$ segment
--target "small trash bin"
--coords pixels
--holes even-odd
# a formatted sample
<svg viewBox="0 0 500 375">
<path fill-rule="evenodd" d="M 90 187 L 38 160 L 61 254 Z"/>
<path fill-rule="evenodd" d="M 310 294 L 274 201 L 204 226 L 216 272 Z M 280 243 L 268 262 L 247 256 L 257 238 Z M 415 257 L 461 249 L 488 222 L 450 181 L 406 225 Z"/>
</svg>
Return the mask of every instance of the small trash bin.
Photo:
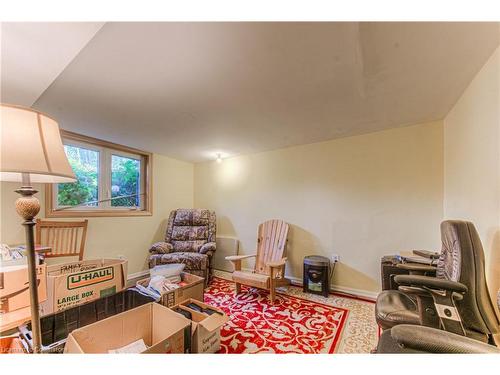
<svg viewBox="0 0 500 375">
<path fill-rule="evenodd" d="M 328 258 L 321 256 L 313 255 L 304 257 L 303 270 L 303 291 L 308 293 L 319 294 L 328 297 L 329 293 L 330 265 L 330 261 Z"/>
</svg>

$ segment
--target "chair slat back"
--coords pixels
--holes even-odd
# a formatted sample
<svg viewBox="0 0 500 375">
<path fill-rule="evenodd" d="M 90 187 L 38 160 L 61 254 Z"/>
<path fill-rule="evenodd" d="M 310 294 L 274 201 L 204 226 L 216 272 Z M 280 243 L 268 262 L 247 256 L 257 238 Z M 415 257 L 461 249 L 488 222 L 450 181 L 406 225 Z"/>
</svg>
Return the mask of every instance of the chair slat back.
<svg viewBox="0 0 500 375">
<path fill-rule="evenodd" d="M 285 256 L 287 237 L 289 228 L 289 224 L 281 220 L 269 220 L 259 225 L 258 233 L 257 254 L 254 272 L 261 274 L 269 274 L 269 267 L 266 266 L 267 263 L 281 260 Z"/>
<path fill-rule="evenodd" d="M 83 260 L 83 256 L 87 230 L 88 220 L 74 222 L 76 221 L 55 221 L 37 220 L 36 227 L 36 236 L 35 241 L 37 245 L 50 247 L 51 251 L 45 255 L 46 258 L 55 257 L 78 256 L 79 260 Z"/>
</svg>

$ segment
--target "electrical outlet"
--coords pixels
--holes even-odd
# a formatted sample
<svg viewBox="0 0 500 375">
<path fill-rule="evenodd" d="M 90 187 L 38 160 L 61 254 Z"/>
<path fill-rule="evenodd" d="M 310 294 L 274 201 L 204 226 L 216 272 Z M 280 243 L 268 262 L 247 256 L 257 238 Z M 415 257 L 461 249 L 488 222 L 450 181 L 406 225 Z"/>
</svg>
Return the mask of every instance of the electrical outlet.
<svg viewBox="0 0 500 375">
<path fill-rule="evenodd" d="M 334 262 L 335 263 L 340 261 L 340 256 L 338 254 L 334 254 L 331 256 L 332 262 Z"/>
</svg>

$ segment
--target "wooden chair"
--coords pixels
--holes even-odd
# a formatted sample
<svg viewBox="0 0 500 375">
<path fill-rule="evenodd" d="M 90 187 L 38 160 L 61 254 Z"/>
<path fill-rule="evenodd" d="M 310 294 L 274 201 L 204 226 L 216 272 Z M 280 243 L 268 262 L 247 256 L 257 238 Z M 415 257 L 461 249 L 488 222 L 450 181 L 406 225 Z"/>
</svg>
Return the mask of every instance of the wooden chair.
<svg viewBox="0 0 500 375">
<path fill-rule="evenodd" d="M 50 247 L 51 251 L 45 254 L 45 258 L 73 256 L 78 256 L 80 261 L 83 260 L 88 220 L 80 221 L 48 221 L 38 219 L 36 225 L 36 235 L 35 242 L 37 245 Z"/>
<path fill-rule="evenodd" d="M 275 298 L 275 288 L 290 283 L 284 278 L 286 258 L 285 256 L 287 237 L 289 228 L 289 224 L 281 220 L 269 220 L 259 225 L 258 232 L 257 250 L 255 255 L 251 255 L 229 256 L 225 258 L 233 263 L 234 267 L 232 278 L 235 283 L 236 290 L 236 294 L 240 293 L 241 288 L 241 284 L 249 285 L 258 288 L 269 290 L 271 303 L 273 303 Z M 241 260 L 256 257 L 255 266 L 253 272 L 246 272 L 241 270 Z"/>
</svg>

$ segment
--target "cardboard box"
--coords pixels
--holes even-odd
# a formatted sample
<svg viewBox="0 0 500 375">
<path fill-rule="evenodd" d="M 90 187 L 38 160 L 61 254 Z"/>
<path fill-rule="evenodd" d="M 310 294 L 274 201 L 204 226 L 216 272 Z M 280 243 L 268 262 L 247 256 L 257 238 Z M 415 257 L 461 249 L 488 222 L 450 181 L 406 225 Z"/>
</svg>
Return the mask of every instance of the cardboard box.
<svg viewBox="0 0 500 375">
<path fill-rule="evenodd" d="M 205 304 L 197 300 L 190 299 L 172 307 L 172 310 L 179 308 L 191 313 L 192 317 L 191 334 L 192 334 L 191 343 L 191 353 L 215 353 L 220 350 L 220 329 L 230 318 L 221 310 L 210 305 Z M 194 303 L 199 306 L 219 312 L 210 315 L 196 311 L 186 306 L 188 303 Z"/>
<path fill-rule="evenodd" d="M 21 339 L 20 339 L 17 334 L 12 335 L 0 337 L 0 354 L 25 354 L 28 352 Z"/>
<path fill-rule="evenodd" d="M 30 306 L 29 280 L 28 273 L 28 269 L 27 265 L 15 265 L 13 266 L 3 266 L 0 270 L 0 311 L 2 314 L 11 312 Z M 38 297 L 40 302 L 47 299 L 46 270 L 46 265 L 44 264 L 36 267 L 37 272 L 38 290 Z"/>
<path fill-rule="evenodd" d="M 47 300 L 41 304 L 42 315 L 47 315 L 53 313 L 87 302 L 116 293 L 125 288 L 127 279 L 127 261 L 120 259 L 97 259 L 95 260 L 90 260 L 52 265 L 47 267 Z"/>
<path fill-rule="evenodd" d="M 141 353 L 182 353 L 189 352 L 191 323 L 188 319 L 157 303 L 149 303 L 73 331 L 68 337 L 65 348 L 63 353 L 106 353 L 110 350 L 116 350 L 142 339 L 148 348 Z"/>
<path fill-rule="evenodd" d="M 129 310 L 154 301 L 152 297 L 145 296 L 133 290 L 126 289 L 113 295 L 101 298 L 52 314 L 44 316 L 40 319 L 42 344 L 41 349 L 41 353 L 62 353 L 66 342 L 67 336 L 74 330 Z M 31 351 L 33 347 L 31 324 L 26 324 L 18 325 L 18 329 L 23 340 Z"/>
<path fill-rule="evenodd" d="M 181 276 L 181 280 L 187 284 L 177 289 L 162 294 L 159 302 L 163 305 L 167 307 L 171 307 L 191 298 L 202 301 L 204 300 L 204 278 L 194 275 L 188 273 L 182 272 L 180 276 Z M 135 283 L 144 287 L 148 286 L 151 278 L 147 278 L 140 280 Z"/>
</svg>

